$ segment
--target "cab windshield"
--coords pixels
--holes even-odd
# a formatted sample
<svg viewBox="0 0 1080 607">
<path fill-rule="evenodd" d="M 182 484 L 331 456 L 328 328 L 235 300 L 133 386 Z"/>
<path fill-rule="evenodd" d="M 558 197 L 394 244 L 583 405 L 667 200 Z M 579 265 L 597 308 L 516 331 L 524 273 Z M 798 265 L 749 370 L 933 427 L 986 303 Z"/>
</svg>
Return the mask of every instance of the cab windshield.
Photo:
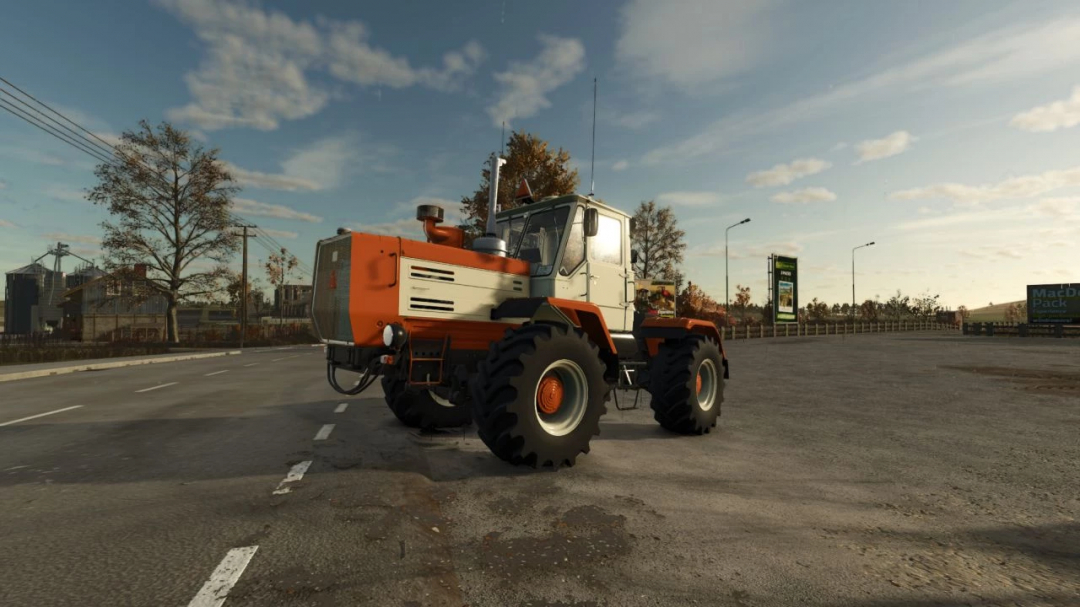
<svg viewBox="0 0 1080 607">
<path fill-rule="evenodd" d="M 528 261 L 533 264 L 533 276 L 550 275 L 566 228 L 570 207 L 565 206 L 533 213 L 528 216 L 517 216 L 498 221 L 497 225 L 500 238 L 507 242 L 508 256 Z"/>
</svg>

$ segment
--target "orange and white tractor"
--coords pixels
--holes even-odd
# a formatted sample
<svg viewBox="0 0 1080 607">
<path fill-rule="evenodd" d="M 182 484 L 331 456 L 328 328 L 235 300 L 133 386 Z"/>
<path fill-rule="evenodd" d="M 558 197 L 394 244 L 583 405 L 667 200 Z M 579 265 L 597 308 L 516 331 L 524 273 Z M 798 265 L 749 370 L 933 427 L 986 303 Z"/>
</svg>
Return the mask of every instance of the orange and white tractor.
<svg viewBox="0 0 1080 607">
<path fill-rule="evenodd" d="M 715 427 L 720 412 L 728 363 L 718 330 L 712 323 L 686 318 L 645 317 L 635 312 L 635 282 L 632 267 L 637 252 L 630 249 L 631 216 L 591 198 L 574 194 L 533 201 L 523 181 L 519 207 L 497 213 L 492 203 L 485 235 L 465 249 L 462 229 L 443 225 L 443 209 L 428 204 L 417 208 L 427 241 L 342 230 L 317 244 L 312 315 L 317 335 L 326 345 L 328 382 L 341 393 L 358 394 L 380 378 L 390 410 L 406 425 L 421 428 L 453 427 L 475 422 L 480 439 L 502 460 L 532 466 L 571 466 L 580 453 L 586 453 L 614 389 L 647 389 L 655 418 L 663 428 L 682 434 L 705 434 Z M 505 161 L 492 155 L 490 201 L 496 201 L 499 168 Z M 338 369 L 361 373 L 359 380 L 342 388 L 337 379 Z"/>
</svg>

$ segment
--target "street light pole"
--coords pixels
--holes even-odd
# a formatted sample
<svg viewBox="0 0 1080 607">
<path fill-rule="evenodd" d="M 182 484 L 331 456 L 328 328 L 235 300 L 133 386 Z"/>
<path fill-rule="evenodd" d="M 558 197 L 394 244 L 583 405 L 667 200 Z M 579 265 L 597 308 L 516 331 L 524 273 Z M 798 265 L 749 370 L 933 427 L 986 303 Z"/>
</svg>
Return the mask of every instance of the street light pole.
<svg viewBox="0 0 1080 607">
<path fill-rule="evenodd" d="M 855 251 L 858 249 L 871 246 L 875 244 L 874 241 L 852 248 L 852 310 L 851 308 L 852 319 L 854 322 L 856 307 L 855 284 Z"/>
<path fill-rule="evenodd" d="M 733 228 L 751 221 L 750 217 L 743 220 L 726 228 L 725 233 L 725 314 L 730 315 L 730 302 L 729 285 L 728 268 L 729 264 L 728 259 L 728 232 Z"/>
</svg>

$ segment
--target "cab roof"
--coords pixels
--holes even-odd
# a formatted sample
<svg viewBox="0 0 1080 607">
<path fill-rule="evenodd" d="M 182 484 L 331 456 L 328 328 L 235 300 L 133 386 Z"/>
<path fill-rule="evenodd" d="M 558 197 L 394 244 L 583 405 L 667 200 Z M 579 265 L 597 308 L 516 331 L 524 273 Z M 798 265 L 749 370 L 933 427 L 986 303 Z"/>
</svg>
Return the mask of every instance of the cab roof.
<svg viewBox="0 0 1080 607">
<path fill-rule="evenodd" d="M 580 195 L 575 193 L 556 197 L 551 197 L 526 205 L 518 206 L 513 209 L 501 211 L 496 214 L 496 220 L 525 213 L 531 213 L 570 203 L 580 203 L 599 208 L 621 216 L 630 217 L 626 212 L 590 197 Z"/>
</svg>

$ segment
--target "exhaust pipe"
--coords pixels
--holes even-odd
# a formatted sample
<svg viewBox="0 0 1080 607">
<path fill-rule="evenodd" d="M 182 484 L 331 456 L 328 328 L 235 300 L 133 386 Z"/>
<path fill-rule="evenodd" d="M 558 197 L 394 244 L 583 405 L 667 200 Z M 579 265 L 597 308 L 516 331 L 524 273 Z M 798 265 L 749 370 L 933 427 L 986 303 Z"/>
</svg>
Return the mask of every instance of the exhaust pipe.
<svg viewBox="0 0 1080 607">
<path fill-rule="evenodd" d="M 490 158 L 489 181 L 490 185 L 488 214 L 485 235 L 474 240 L 473 245 L 474 251 L 505 257 L 507 253 L 507 243 L 496 235 L 496 225 L 497 199 L 499 177 L 499 170 L 507 161 L 493 153 Z"/>
</svg>

